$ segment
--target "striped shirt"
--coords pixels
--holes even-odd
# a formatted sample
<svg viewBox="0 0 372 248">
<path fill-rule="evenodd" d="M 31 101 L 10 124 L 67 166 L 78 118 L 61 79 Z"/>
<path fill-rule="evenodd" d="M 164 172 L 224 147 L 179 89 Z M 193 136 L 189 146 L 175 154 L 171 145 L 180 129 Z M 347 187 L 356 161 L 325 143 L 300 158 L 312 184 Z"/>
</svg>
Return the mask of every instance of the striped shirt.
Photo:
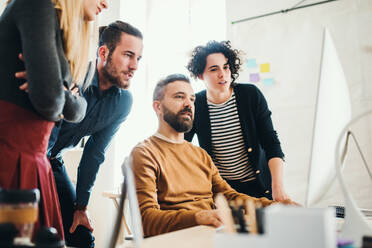
<svg viewBox="0 0 372 248">
<path fill-rule="evenodd" d="M 247 151 L 245 147 L 242 130 L 239 119 L 235 97 L 235 93 L 233 91 L 230 99 L 223 103 L 219 104 L 215 104 L 208 101 L 208 105 L 211 125 L 212 151 L 214 155 L 213 160 L 223 178 L 229 180 L 238 180 L 242 182 L 250 181 L 256 178 L 253 169 L 249 164 Z"/>
</svg>

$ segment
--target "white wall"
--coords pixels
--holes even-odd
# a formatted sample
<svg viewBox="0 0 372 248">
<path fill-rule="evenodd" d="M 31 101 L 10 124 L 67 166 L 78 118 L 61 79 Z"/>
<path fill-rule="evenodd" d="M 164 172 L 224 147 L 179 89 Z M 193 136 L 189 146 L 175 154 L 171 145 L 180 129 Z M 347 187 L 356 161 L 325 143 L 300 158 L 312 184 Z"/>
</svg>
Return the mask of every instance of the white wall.
<svg viewBox="0 0 372 248">
<path fill-rule="evenodd" d="M 289 194 L 296 200 L 303 203 L 306 191 L 313 121 L 319 72 L 323 27 L 327 27 L 331 34 L 347 79 L 352 101 L 352 115 L 354 116 L 372 107 L 372 72 L 370 68 L 372 60 L 372 33 L 370 28 L 372 24 L 372 0 L 343 0 L 298 10 L 284 14 L 275 15 L 231 25 L 232 21 L 276 11 L 294 6 L 299 0 L 268 0 L 264 1 L 254 0 L 227 0 L 227 15 L 228 23 L 227 27 L 228 39 L 232 40 L 234 46 L 246 52 L 246 58 L 256 58 L 259 63 L 270 62 L 271 66 L 270 76 L 274 78 L 275 82 L 273 86 L 266 86 L 261 83 L 256 83 L 266 97 L 273 113 L 273 120 L 286 155 L 285 176 L 285 184 Z M 354 154 L 355 150 L 354 146 L 345 171 L 349 181 L 359 193 L 360 204 L 372 204 L 365 201 L 371 194 L 371 181 L 365 177 L 366 171 L 361 168 L 356 172 L 355 167 L 360 167 L 360 159 Z M 371 158 L 371 128 L 364 128 L 362 123 L 356 129 L 367 153 L 367 157 Z M 328 196 L 338 203 L 342 198 L 337 190 L 336 184 Z M 249 75 L 246 69 L 241 73 L 240 82 L 249 82 Z M 319 1 L 306 1 L 305 4 Z"/>
<path fill-rule="evenodd" d="M 205 42 L 210 39 L 225 39 L 225 15 L 224 0 L 205 0 L 201 1 L 197 0 L 164 0 L 160 1 L 156 0 L 138 0 L 136 1 L 122 1 L 121 12 L 122 19 L 137 27 L 143 32 L 144 38 L 144 44 L 143 57 L 131 83 L 130 90 L 134 95 L 132 111 L 120 130 L 117 136 L 120 153 L 117 154 L 120 160 L 131 151 L 132 147 L 155 132 L 158 124 L 156 115 L 152 108 L 152 95 L 155 85 L 160 78 L 172 73 L 183 73 L 187 75 L 186 65 L 192 48 Z M 198 91 L 204 87 L 203 82 L 192 82 L 193 90 Z M 215 11 L 211 12 L 206 20 L 205 16 L 205 11 L 212 3 Z"/>
</svg>

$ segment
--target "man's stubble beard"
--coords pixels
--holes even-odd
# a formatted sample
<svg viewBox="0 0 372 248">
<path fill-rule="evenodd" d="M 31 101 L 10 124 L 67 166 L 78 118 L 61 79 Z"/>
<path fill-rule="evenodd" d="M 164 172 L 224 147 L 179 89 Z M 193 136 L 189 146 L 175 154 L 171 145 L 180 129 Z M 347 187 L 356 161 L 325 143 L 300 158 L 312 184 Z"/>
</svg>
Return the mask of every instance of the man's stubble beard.
<svg viewBox="0 0 372 248">
<path fill-rule="evenodd" d="M 113 67 L 112 60 L 112 54 L 109 54 L 106 64 L 103 66 L 102 71 L 103 76 L 105 79 L 105 80 L 109 82 L 113 85 L 119 88 L 126 89 L 128 89 L 130 85 L 129 79 L 128 81 L 121 80 L 121 79 L 117 70 Z"/>
</svg>

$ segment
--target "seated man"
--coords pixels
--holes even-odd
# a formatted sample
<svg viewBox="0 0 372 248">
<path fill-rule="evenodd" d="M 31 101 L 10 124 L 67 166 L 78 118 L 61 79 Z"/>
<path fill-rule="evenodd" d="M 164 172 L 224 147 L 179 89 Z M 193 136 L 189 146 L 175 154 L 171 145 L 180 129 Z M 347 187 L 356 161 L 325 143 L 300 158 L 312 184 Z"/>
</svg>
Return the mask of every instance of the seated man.
<svg viewBox="0 0 372 248">
<path fill-rule="evenodd" d="M 214 196 L 218 193 L 223 193 L 227 200 L 243 199 L 244 200 L 249 198 L 266 206 L 274 202 L 264 198 L 255 198 L 237 192 L 228 185 L 221 177 L 211 158 L 206 151 L 184 140 L 184 133 L 190 130 L 193 124 L 195 95 L 188 78 L 183 75 L 175 74 L 167 77 L 157 84 L 153 96 L 153 107 L 158 117 L 159 125 L 157 133 L 137 145 L 131 153 L 133 170 L 136 184 L 137 196 L 142 217 L 144 236 L 151 236 L 199 225 L 210 225 L 219 227 L 222 223 L 214 204 Z"/>
</svg>

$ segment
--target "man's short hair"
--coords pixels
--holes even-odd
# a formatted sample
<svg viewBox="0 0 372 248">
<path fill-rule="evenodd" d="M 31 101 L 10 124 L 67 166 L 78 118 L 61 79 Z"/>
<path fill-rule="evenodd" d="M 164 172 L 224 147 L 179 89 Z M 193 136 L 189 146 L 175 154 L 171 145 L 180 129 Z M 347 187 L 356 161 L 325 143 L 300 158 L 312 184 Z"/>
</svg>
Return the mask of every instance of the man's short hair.
<svg viewBox="0 0 372 248">
<path fill-rule="evenodd" d="M 153 101 L 158 100 L 162 100 L 164 96 L 164 87 L 170 83 L 177 81 L 183 81 L 187 83 L 190 83 L 190 79 L 186 76 L 182 74 L 171 74 L 160 80 L 156 85 L 153 95 Z"/>
<path fill-rule="evenodd" d="M 238 78 L 239 74 L 240 65 L 242 64 L 240 57 L 240 52 L 237 50 L 231 47 L 230 41 L 223 41 L 219 42 L 214 40 L 210 40 L 205 46 L 201 45 L 196 47 L 192 52 L 191 58 L 187 66 L 187 70 L 188 69 L 192 77 L 196 78 L 200 75 L 202 75 L 205 69 L 206 65 L 207 56 L 211 54 L 217 53 L 221 53 L 227 58 L 230 70 L 231 71 L 232 85 L 233 86 L 236 79 Z"/>
<path fill-rule="evenodd" d="M 99 46 L 105 45 L 109 48 L 109 53 L 112 53 L 115 49 L 117 45 L 120 41 L 122 33 L 125 33 L 129 35 L 132 35 L 141 39 L 143 39 L 143 36 L 141 32 L 137 28 L 133 26 L 128 23 L 120 21 L 116 21 L 112 23 L 111 23 L 107 26 L 101 26 L 99 29 Z"/>
</svg>

